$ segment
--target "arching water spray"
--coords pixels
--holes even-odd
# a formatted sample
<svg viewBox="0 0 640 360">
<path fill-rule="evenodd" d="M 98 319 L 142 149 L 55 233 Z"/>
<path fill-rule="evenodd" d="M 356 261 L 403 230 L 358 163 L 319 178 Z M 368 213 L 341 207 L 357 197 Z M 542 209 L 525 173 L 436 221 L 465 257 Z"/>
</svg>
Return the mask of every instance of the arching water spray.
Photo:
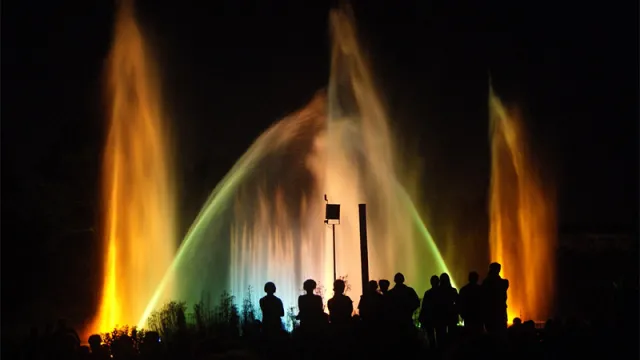
<svg viewBox="0 0 640 360">
<path fill-rule="evenodd" d="M 397 172 L 395 151 L 387 117 L 376 93 L 371 74 L 358 46 L 352 17 L 342 9 L 331 12 L 331 22 L 333 43 L 331 75 L 327 94 L 319 94 L 302 110 L 278 122 L 261 135 L 215 188 L 188 232 L 167 275 L 138 323 L 142 327 L 150 313 L 159 306 L 174 278 L 181 282 L 175 284 L 179 299 L 192 303 L 198 302 L 203 291 L 215 297 L 228 289 L 239 301 L 249 286 L 260 289 L 266 281 L 274 281 L 286 307 L 295 306 L 305 278 L 314 278 L 329 290 L 333 279 L 332 269 L 331 232 L 324 224 L 324 207 L 323 194 L 328 194 L 330 201 L 342 204 L 341 224 L 337 226 L 337 271 L 351 283 L 351 297 L 357 301 L 361 292 L 357 204 L 367 202 L 371 278 L 393 278 L 396 271 L 404 272 L 408 282 L 419 291 L 426 288 L 429 275 L 448 271 L 433 240 L 413 204 L 411 195 L 402 187 L 402 175 Z"/>
</svg>

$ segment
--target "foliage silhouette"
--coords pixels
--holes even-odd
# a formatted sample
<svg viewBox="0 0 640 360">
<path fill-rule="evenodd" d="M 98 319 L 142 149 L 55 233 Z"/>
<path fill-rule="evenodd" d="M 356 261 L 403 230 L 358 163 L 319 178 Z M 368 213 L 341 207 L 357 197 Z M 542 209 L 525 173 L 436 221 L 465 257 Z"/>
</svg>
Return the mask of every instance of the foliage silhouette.
<svg viewBox="0 0 640 360">
<path fill-rule="evenodd" d="M 110 332 L 100 334 L 103 343 L 110 348 L 113 344 L 115 342 L 126 336 L 128 336 L 132 340 L 135 350 L 139 350 L 139 347 L 143 340 L 146 332 L 144 329 L 138 329 L 135 327 L 131 327 L 124 325 L 126 326 L 118 327 L 117 326 Z"/>
</svg>

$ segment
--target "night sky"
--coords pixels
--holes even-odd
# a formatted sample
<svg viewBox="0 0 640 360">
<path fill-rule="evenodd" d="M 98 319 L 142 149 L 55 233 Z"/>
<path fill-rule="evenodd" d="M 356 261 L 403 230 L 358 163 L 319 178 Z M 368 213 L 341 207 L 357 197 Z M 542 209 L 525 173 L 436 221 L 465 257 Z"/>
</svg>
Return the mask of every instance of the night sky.
<svg viewBox="0 0 640 360">
<path fill-rule="evenodd" d="M 354 6 L 361 38 L 399 138 L 420 157 L 424 182 L 423 208 L 428 209 L 436 238 L 448 224 L 479 230 L 485 225 L 489 164 L 487 100 L 489 72 L 499 95 L 522 106 L 542 169 L 553 177 L 558 191 L 560 229 L 637 232 L 638 219 L 638 10 L 636 2 L 615 3 L 564 1 L 423 1 L 360 1 Z M 13 1 L 3 1 L 2 53 L 3 267 L 3 331 L 12 324 L 41 324 L 62 315 L 77 323 L 91 314 L 100 289 L 99 196 L 100 162 L 105 133 L 102 68 L 109 49 L 115 5 L 110 1 Z M 210 191 L 259 134 L 273 122 L 304 105 L 327 82 L 329 68 L 328 1 L 243 1 L 178 2 L 138 1 L 139 18 L 157 56 L 162 73 L 164 104 L 175 131 L 180 185 L 180 211 L 183 230 L 189 225 Z"/>
</svg>

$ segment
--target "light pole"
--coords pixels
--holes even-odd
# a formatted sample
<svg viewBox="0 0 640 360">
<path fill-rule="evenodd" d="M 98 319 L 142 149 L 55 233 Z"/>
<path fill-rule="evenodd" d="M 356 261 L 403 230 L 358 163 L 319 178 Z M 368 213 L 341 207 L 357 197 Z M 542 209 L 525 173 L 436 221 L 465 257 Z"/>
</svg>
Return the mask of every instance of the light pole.
<svg viewBox="0 0 640 360">
<path fill-rule="evenodd" d="M 360 238 L 361 264 L 362 282 L 363 294 L 368 288 L 369 276 L 368 253 L 367 226 L 366 204 L 358 204 L 359 212 Z"/>
<path fill-rule="evenodd" d="M 325 218 L 324 223 L 332 226 L 333 255 L 333 273 L 334 281 L 337 280 L 336 250 L 336 246 L 335 225 L 340 225 L 340 204 L 329 204 L 327 196 L 325 193 L 324 198 L 326 205 Z"/>
</svg>

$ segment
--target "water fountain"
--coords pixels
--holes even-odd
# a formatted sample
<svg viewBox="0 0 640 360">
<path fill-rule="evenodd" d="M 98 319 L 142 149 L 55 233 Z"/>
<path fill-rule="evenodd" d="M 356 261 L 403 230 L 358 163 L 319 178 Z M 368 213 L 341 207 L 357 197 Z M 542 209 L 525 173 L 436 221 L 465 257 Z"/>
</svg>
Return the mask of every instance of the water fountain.
<svg viewBox="0 0 640 360">
<path fill-rule="evenodd" d="M 517 108 L 507 108 L 491 89 L 489 98 L 490 118 L 490 134 L 492 161 L 490 193 L 490 229 L 489 240 L 491 260 L 502 264 L 502 276 L 510 280 L 507 303 L 509 323 L 517 316 L 524 319 L 545 320 L 551 315 L 554 291 L 556 229 L 553 190 L 543 177 L 529 148 L 521 115 Z"/>
<path fill-rule="evenodd" d="M 150 313 L 166 299 L 168 289 L 175 288 L 179 299 L 192 303 L 198 302 L 204 291 L 214 298 L 227 289 L 240 301 L 250 286 L 259 288 L 267 281 L 274 281 L 286 307 L 294 306 L 305 278 L 313 278 L 330 289 L 333 278 L 331 232 L 324 223 L 324 194 L 328 194 L 330 201 L 342 204 L 341 224 L 336 227 L 338 275 L 346 276 L 351 286 L 350 295 L 357 301 L 361 292 L 357 203 L 366 203 L 368 207 L 370 274 L 372 279 L 391 278 L 398 270 L 404 273 L 408 282 L 419 290 L 426 288 L 429 274 L 449 272 L 436 246 L 413 203 L 413 198 L 403 187 L 403 178 L 396 166 L 397 158 L 387 116 L 376 92 L 371 73 L 358 46 L 353 20 L 348 10 L 341 9 L 330 12 L 333 44 L 331 74 L 327 93 L 320 93 L 303 109 L 277 122 L 259 137 L 215 188 L 185 237 L 170 268 L 137 324 L 143 326 Z"/>
<path fill-rule="evenodd" d="M 135 324 L 142 313 L 173 259 L 176 247 L 173 170 L 167 129 L 162 114 L 158 83 L 153 66 L 154 62 L 145 46 L 143 37 L 135 21 L 132 1 L 122 1 L 118 11 L 113 45 L 108 60 L 108 85 L 107 89 L 109 108 L 108 136 L 104 154 L 103 173 L 104 235 L 104 280 L 101 301 L 96 319 L 88 327 L 88 332 L 109 332 L 117 325 Z M 164 288 L 167 296 L 172 297 L 174 292 L 169 288 Z"/>
<path fill-rule="evenodd" d="M 413 203 L 415 196 L 404 188 L 409 178 L 402 175 L 388 118 L 379 98 L 369 67 L 359 48 L 352 16 L 347 8 L 331 11 L 332 48 L 330 84 L 302 109 L 267 128 L 214 189 L 176 252 L 174 188 L 167 125 L 162 115 L 158 83 L 151 58 L 134 17 L 132 1 L 123 1 L 118 13 L 113 47 L 109 58 L 108 89 L 110 104 L 109 130 L 104 159 L 105 246 L 104 285 L 99 311 L 90 331 L 110 331 L 115 325 L 136 324 L 143 327 L 150 313 L 169 299 L 197 303 L 205 292 L 215 298 L 227 289 L 240 301 L 250 286 L 260 288 L 265 281 L 274 281 L 286 307 L 295 306 L 303 279 L 314 278 L 329 289 L 333 278 L 332 233 L 323 222 L 324 194 L 342 206 L 342 222 L 337 228 L 337 274 L 348 277 L 354 301 L 361 293 L 357 203 L 368 204 L 370 278 L 390 278 L 399 270 L 418 291 L 426 288 L 429 275 L 449 271 Z M 548 317 L 553 295 L 555 224 L 552 192 L 538 172 L 528 147 L 521 117 L 516 109 L 507 108 L 490 92 L 492 166 L 490 196 L 490 258 L 503 264 L 503 275 L 511 280 L 508 303 L 510 321 L 516 316 L 538 319 Z"/>
</svg>

